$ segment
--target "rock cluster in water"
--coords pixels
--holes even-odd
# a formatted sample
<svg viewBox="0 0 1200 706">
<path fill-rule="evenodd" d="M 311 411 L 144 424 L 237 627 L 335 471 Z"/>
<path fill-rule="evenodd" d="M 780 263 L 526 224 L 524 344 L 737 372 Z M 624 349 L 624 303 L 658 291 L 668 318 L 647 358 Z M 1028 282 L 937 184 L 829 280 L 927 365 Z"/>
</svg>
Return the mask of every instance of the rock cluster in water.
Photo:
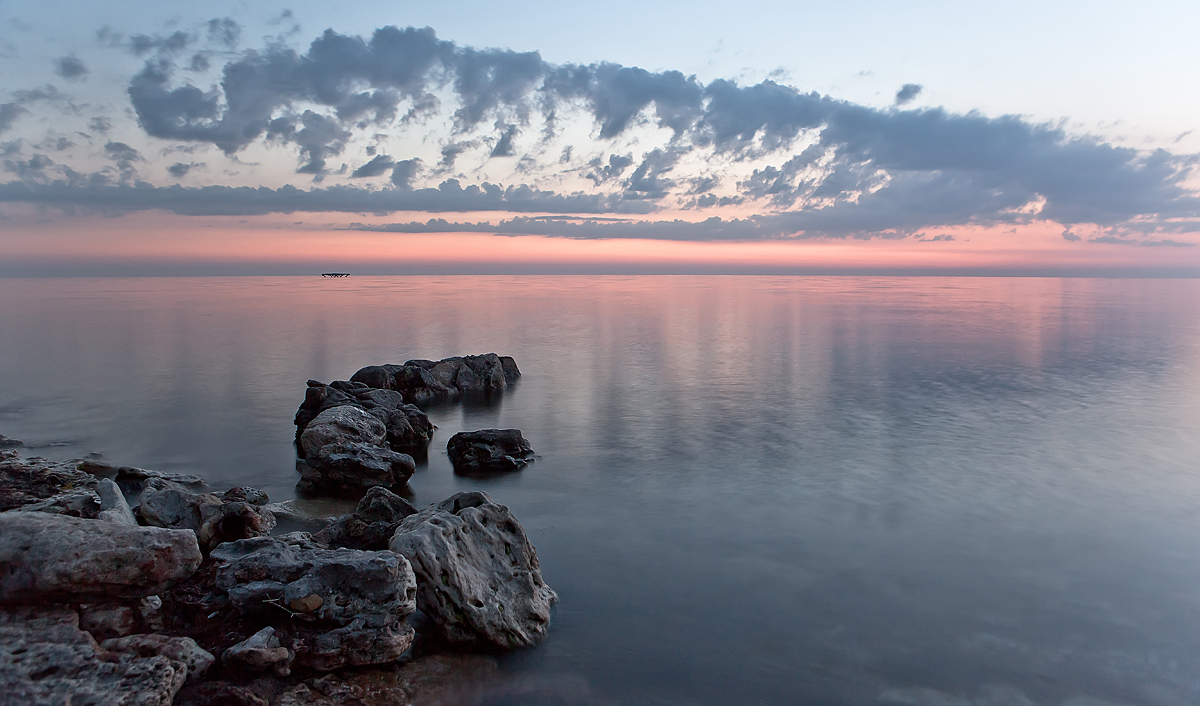
<svg viewBox="0 0 1200 706">
<path fill-rule="evenodd" d="M 199 478 L 110 465 L 94 459 L 53 462 L 0 449 L 0 692 L 16 703 L 158 704 L 264 704 L 353 703 L 364 687 L 312 676 L 349 667 L 407 664 L 387 677 L 390 691 L 409 701 L 419 689 L 444 688 L 459 662 L 464 669 L 489 671 L 494 663 L 465 656 L 412 656 L 418 632 L 435 645 L 505 649 L 535 645 L 545 637 L 556 596 L 542 579 L 535 549 L 512 513 L 483 492 L 466 492 L 419 510 L 397 494 L 414 471 L 413 457 L 427 445 L 435 428 L 417 405 L 501 392 L 520 375 L 513 360 L 491 354 L 363 368 L 350 380 L 323 385 L 312 381 L 296 418 L 301 488 L 313 492 L 362 494 L 354 513 L 321 519 L 300 517 L 252 487 L 211 493 Z M 452 438 L 454 466 L 479 471 L 519 469 L 533 453 L 518 430 L 487 430 Z"/>
</svg>

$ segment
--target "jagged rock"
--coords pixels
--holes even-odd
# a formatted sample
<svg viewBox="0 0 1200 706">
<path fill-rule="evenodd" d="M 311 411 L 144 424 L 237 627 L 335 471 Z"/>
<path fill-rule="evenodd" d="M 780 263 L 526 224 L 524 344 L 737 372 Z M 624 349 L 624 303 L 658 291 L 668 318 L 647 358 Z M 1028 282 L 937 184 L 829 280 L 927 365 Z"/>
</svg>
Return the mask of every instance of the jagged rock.
<svg viewBox="0 0 1200 706">
<path fill-rule="evenodd" d="M 268 626 L 248 638 L 225 650 L 221 657 L 224 664 L 256 671 L 271 670 L 283 677 L 289 674 L 294 655 L 287 647 L 283 647 L 274 629 Z"/>
<path fill-rule="evenodd" d="M 6 448 L 19 447 L 25 445 L 22 441 L 4 436 L 5 435 L 0 435 L 0 448 Z"/>
<path fill-rule="evenodd" d="M 246 502 L 255 506 L 266 506 L 269 502 L 269 496 L 263 491 L 253 488 L 245 486 L 239 486 L 226 491 L 221 497 L 222 502 Z"/>
<path fill-rule="evenodd" d="M 480 396 L 487 397 L 502 393 L 521 376 L 513 358 L 490 353 L 482 355 L 447 358 L 439 361 L 419 360 L 409 360 L 394 373 L 391 389 L 401 392 L 407 402 L 419 405 L 456 399 L 461 396 Z"/>
<path fill-rule="evenodd" d="M 339 517 L 313 536 L 315 541 L 331 546 L 367 550 L 386 550 L 393 535 L 404 518 L 416 512 L 415 508 L 406 500 L 381 487 L 373 487 L 364 496 L 353 513 Z"/>
<path fill-rule="evenodd" d="M 159 481 L 155 486 L 162 489 L 148 489 L 143 493 L 138 513 L 144 523 L 151 526 L 175 529 L 187 529 L 196 533 L 201 548 L 207 552 L 222 542 L 267 535 L 276 525 L 274 516 L 259 505 L 240 500 L 226 501 L 213 494 L 192 492 L 170 482 Z M 265 501 L 266 494 L 253 489 L 236 488 L 225 494 L 227 498 L 247 497 L 247 489 L 251 497 Z"/>
<path fill-rule="evenodd" d="M 550 609 L 558 598 L 542 579 L 536 551 L 518 522 L 507 507 L 492 502 L 486 492 L 463 492 L 404 519 L 390 544 L 391 550 L 408 558 L 418 579 L 418 604 L 421 610 L 439 623 L 449 640 L 459 642 L 486 641 L 505 648 L 533 645 L 545 638 L 549 625 Z"/>
<path fill-rule="evenodd" d="M 411 456 L 393 451 L 385 445 L 386 427 L 382 421 L 359 407 L 344 405 L 323 411 L 309 423 L 300 440 L 305 458 L 296 465 L 301 475 L 300 489 L 305 491 L 322 490 L 344 491 L 365 489 L 375 486 L 402 487 L 415 471 L 415 463 Z"/>
<path fill-rule="evenodd" d="M 186 665 L 186 676 L 188 681 L 194 681 L 201 677 L 215 662 L 215 658 L 189 637 L 175 637 L 157 634 L 140 634 L 104 640 L 101 644 L 102 648 L 114 653 L 150 657 L 160 655 L 172 661 Z"/>
<path fill-rule="evenodd" d="M 110 523 L 37 512 L 0 512 L 0 603 L 40 603 L 52 601 L 89 603 L 133 599 L 156 594 L 195 571 L 202 559 L 194 532 L 145 527 L 128 527 Z"/>
<path fill-rule="evenodd" d="M 460 432 L 451 437 L 447 445 L 447 452 L 456 472 L 467 475 L 518 470 L 528 464 L 534 455 L 530 444 L 517 429 L 486 429 L 470 432 Z"/>
<path fill-rule="evenodd" d="M 302 457 L 306 454 L 300 438 L 310 422 L 324 411 L 341 406 L 357 407 L 367 411 L 384 423 L 387 443 L 396 452 L 422 451 L 428 443 L 435 428 L 425 413 L 414 405 L 405 403 L 403 396 L 390 387 L 371 388 L 361 383 L 343 383 L 339 381 L 326 385 L 317 381 L 309 380 L 305 401 L 298 410 L 296 418 L 298 449 Z"/>
<path fill-rule="evenodd" d="M 227 594 L 230 602 L 247 622 L 269 623 L 281 631 L 282 645 L 292 648 L 299 663 L 322 671 L 346 666 L 391 663 L 400 657 L 412 643 L 413 631 L 404 620 L 415 611 L 416 583 L 407 560 L 389 551 L 366 551 L 327 548 L 302 532 L 278 537 L 249 539 L 223 544 L 213 551 L 212 558 L 217 562 L 214 585 Z"/>
<path fill-rule="evenodd" d="M 0 694 L 5 703 L 46 705 L 83 704 L 90 706 L 169 706 L 186 678 L 187 666 L 161 655 L 147 657 L 102 651 L 89 634 L 79 629 L 76 615 L 67 608 L 6 609 L 0 613 Z"/>
<path fill-rule="evenodd" d="M 99 512 L 100 501 L 99 496 L 91 492 L 98 482 L 96 477 L 78 468 L 79 461 L 51 461 L 38 457 L 22 459 L 15 450 L 0 450 L 0 511 L 12 510 L 31 505 L 38 505 L 37 511 L 50 512 L 95 518 Z"/>
</svg>

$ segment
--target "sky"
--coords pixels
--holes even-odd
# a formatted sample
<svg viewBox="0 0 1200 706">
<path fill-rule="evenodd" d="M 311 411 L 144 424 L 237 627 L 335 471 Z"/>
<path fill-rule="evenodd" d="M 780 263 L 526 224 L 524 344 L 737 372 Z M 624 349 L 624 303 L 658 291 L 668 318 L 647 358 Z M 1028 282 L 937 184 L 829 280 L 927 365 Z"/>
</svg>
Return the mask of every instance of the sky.
<svg viewBox="0 0 1200 706">
<path fill-rule="evenodd" d="M 138 1 L 21 3 L 0 0 L 0 275 L 295 273 L 340 269 L 355 272 L 855 272 L 1200 276 L 1200 90 L 1200 46 L 1191 35 L 1200 18 L 1196 3 L 741 2 L 481 3 L 288 3 Z"/>
</svg>

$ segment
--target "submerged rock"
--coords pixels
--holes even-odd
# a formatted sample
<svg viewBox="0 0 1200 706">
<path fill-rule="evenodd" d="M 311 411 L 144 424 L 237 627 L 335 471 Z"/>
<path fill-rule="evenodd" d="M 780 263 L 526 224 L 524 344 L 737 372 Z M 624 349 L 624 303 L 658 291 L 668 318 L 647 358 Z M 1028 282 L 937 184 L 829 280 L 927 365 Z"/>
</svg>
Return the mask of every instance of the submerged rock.
<svg viewBox="0 0 1200 706">
<path fill-rule="evenodd" d="M 534 454 L 530 444 L 517 429 L 485 429 L 476 431 L 458 433 L 451 437 L 447 445 L 447 452 L 456 472 L 462 474 L 474 474 L 520 470 L 533 459 Z"/>
<path fill-rule="evenodd" d="M 353 513 L 339 517 L 313 536 L 315 541 L 331 546 L 367 550 L 386 550 L 392 537 L 404 518 L 418 512 L 408 501 L 382 487 L 370 488 Z"/>
<path fill-rule="evenodd" d="M 333 549 L 320 545 L 303 532 L 279 537 L 247 539 L 223 544 L 212 552 L 216 564 L 214 586 L 226 594 L 233 607 L 251 624 L 268 624 L 280 632 L 281 645 L 293 651 L 298 663 L 317 670 L 395 662 L 409 647 L 414 636 L 405 619 L 415 611 L 416 582 L 407 559 L 392 552 Z"/>
<path fill-rule="evenodd" d="M 551 607 L 558 598 L 542 579 L 536 551 L 509 508 L 492 502 L 486 492 L 463 492 L 404 519 L 391 542 L 391 550 L 409 559 L 418 580 L 418 607 L 440 625 L 449 640 L 457 642 L 485 641 L 504 648 L 528 646 L 541 642 L 548 630 Z"/>
<path fill-rule="evenodd" d="M 22 704 L 86 704 L 90 706 L 170 706 L 175 695 L 184 683 L 188 670 L 187 664 L 159 654 L 148 656 L 107 651 L 100 648 L 89 634 L 79 629 L 76 613 L 62 607 L 7 610 L 0 613 L 0 692 L 5 703 Z"/>
<path fill-rule="evenodd" d="M 80 602 L 85 603 L 135 599 L 156 594 L 195 571 L 202 559 L 195 532 L 145 527 L 127 527 L 111 523 L 37 512 L 0 512 L 0 603 Z"/>
<path fill-rule="evenodd" d="M 226 493 L 224 498 L 208 493 L 195 493 L 168 481 L 159 481 L 142 494 L 138 513 L 145 524 L 157 527 L 192 530 L 197 536 L 201 548 L 207 551 L 224 542 L 253 537 L 268 535 L 276 524 L 274 516 L 261 506 L 267 501 L 266 494 L 251 488 L 236 488 Z M 248 497 L 259 502 L 254 503 L 241 499 Z"/>
<path fill-rule="evenodd" d="M 415 471 L 415 463 L 411 456 L 393 451 L 385 445 L 386 427 L 379 419 L 358 406 L 339 406 L 323 411 L 308 424 L 299 440 L 305 458 L 297 463 L 301 476 L 300 489 L 307 492 L 324 491 L 342 492 L 367 489 L 374 486 L 395 488 L 402 487 Z"/>
</svg>

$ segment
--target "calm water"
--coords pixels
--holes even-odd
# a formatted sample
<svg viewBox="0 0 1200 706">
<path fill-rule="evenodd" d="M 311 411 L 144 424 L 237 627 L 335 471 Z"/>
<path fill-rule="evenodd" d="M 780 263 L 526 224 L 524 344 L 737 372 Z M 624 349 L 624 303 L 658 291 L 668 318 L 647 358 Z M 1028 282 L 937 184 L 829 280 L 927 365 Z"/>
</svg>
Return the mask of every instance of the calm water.
<svg viewBox="0 0 1200 706">
<path fill-rule="evenodd" d="M 293 495 L 292 417 L 308 379 L 344 379 L 362 365 L 492 351 L 515 356 L 525 377 L 498 407 L 436 410 L 437 436 L 411 484 L 418 504 L 480 486 L 514 509 L 538 548 L 545 576 L 561 597 L 549 640 L 539 648 L 504 660 L 507 682 L 483 700 L 490 704 L 910 704 L 946 706 L 1177 705 L 1200 703 L 1200 281 L 892 278 L 618 277 L 315 278 L 0 280 L 0 434 L 22 438 L 53 458 L 99 452 L 115 462 L 204 475 L 214 485 L 255 484 L 279 501 Z M 454 431 L 497 426 L 521 428 L 541 457 L 523 472 L 489 481 L 455 478 L 444 453 Z"/>
</svg>

